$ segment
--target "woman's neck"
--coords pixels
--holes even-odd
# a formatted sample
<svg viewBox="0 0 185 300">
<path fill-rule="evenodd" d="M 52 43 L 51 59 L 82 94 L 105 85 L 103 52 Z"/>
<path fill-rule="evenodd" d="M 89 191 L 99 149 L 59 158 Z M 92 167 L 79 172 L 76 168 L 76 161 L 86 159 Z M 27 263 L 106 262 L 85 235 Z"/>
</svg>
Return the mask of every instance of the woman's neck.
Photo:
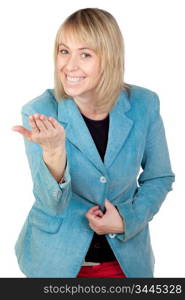
<svg viewBox="0 0 185 300">
<path fill-rule="evenodd" d="M 76 103 L 81 113 L 88 118 L 94 120 L 102 120 L 106 118 L 108 114 L 108 112 L 103 112 L 105 113 L 98 112 L 93 101 L 80 101 L 80 99 L 74 98 L 74 100 Z"/>
<path fill-rule="evenodd" d="M 104 113 L 91 113 L 87 112 L 89 113 L 82 111 L 80 112 L 86 117 L 92 120 L 101 120 L 105 119 L 108 115 L 108 112 Z"/>
</svg>

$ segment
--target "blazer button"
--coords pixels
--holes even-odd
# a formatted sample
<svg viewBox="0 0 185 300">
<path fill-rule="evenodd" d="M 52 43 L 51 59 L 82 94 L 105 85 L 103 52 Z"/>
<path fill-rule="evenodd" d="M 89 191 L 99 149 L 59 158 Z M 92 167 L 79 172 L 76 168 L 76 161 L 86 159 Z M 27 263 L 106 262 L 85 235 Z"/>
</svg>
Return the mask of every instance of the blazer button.
<svg viewBox="0 0 185 300">
<path fill-rule="evenodd" d="M 111 238 L 115 238 L 116 234 L 109 234 L 110 239 Z"/>
<path fill-rule="evenodd" d="M 106 183 L 107 181 L 105 177 L 103 176 L 100 177 L 100 182 L 102 183 Z"/>
</svg>

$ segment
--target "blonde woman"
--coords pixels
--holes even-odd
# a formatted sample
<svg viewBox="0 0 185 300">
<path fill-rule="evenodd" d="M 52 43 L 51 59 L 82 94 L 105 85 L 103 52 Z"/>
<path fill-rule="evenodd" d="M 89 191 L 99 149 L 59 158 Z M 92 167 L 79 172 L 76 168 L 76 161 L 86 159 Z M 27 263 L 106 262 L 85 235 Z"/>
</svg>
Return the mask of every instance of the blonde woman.
<svg viewBox="0 0 185 300">
<path fill-rule="evenodd" d="M 26 219 L 17 241 L 15 249 L 19 265 L 23 273 L 30 277 L 110 277 L 153 277 L 154 267 L 154 258 L 150 241 L 149 222 L 158 211 L 168 192 L 172 190 L 174 175 L 171 168 L 164 128 L 159 109 L 159 99 L 156 93 L 145 88 L 134 85 L 129 85 L 124 82 L 124 46 L 122 34 L 115 19 L 109 12 L 94 8 L 87 8 L 76 11 L 66 19 L 57 32 L 54 51 L 55 73 L 54 89 L 48 89 L 41 95 L 24 105 L 22 109 L 23 126 L 14 126 L 13 129 L 24 136 L 26 151 L 33 181 L 33 190 L 35 201 Z"/>
</svg>

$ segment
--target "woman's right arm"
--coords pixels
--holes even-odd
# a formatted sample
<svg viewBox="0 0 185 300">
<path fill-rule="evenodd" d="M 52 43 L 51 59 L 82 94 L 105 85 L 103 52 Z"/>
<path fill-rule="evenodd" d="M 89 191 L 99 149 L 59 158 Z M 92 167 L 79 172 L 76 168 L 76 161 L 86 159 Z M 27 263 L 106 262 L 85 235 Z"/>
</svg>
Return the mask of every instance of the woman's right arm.
<svg viewBox="0 0 185 300">
<path fill-rule="evenodd" d="M 32 176 L 33 184 L 33 192 L 36 200 L 35 205 L 38 208 L 52 215 L 59 215 L 62 213 L 69 201 L 71 196 L 71 180 L 69 172 L 69 167 L 67 161 L 65 145 L 65 129 L 53 118 L 49 118 L 43 115 L 38 114 L 30 116 L 24 112 L 22 112 L 23 126 L 14 126 L 13 130 L 21 133 L 24 137 L 26 152 Z M 62 177 L 65 179 L 65 183 L 60 183 Z"/>
</svg>

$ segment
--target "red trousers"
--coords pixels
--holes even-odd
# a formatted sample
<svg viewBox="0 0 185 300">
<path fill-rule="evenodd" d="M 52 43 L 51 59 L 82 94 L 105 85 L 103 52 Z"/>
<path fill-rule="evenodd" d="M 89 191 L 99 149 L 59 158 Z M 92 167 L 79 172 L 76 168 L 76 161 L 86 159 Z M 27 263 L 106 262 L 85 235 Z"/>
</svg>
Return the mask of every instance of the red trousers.
<svg viewBox="0 0 185 300">
<path fill-rule="evenodd" d="M 79 273 L 78 274 L 77 278 L 126 278 L 126 276 L 121 269 L 119 264 L 116 260 L 114 261 L 108 262 L 104 262 L 99 265 L 89 266 L 82 266 Z"/>
</svg>

